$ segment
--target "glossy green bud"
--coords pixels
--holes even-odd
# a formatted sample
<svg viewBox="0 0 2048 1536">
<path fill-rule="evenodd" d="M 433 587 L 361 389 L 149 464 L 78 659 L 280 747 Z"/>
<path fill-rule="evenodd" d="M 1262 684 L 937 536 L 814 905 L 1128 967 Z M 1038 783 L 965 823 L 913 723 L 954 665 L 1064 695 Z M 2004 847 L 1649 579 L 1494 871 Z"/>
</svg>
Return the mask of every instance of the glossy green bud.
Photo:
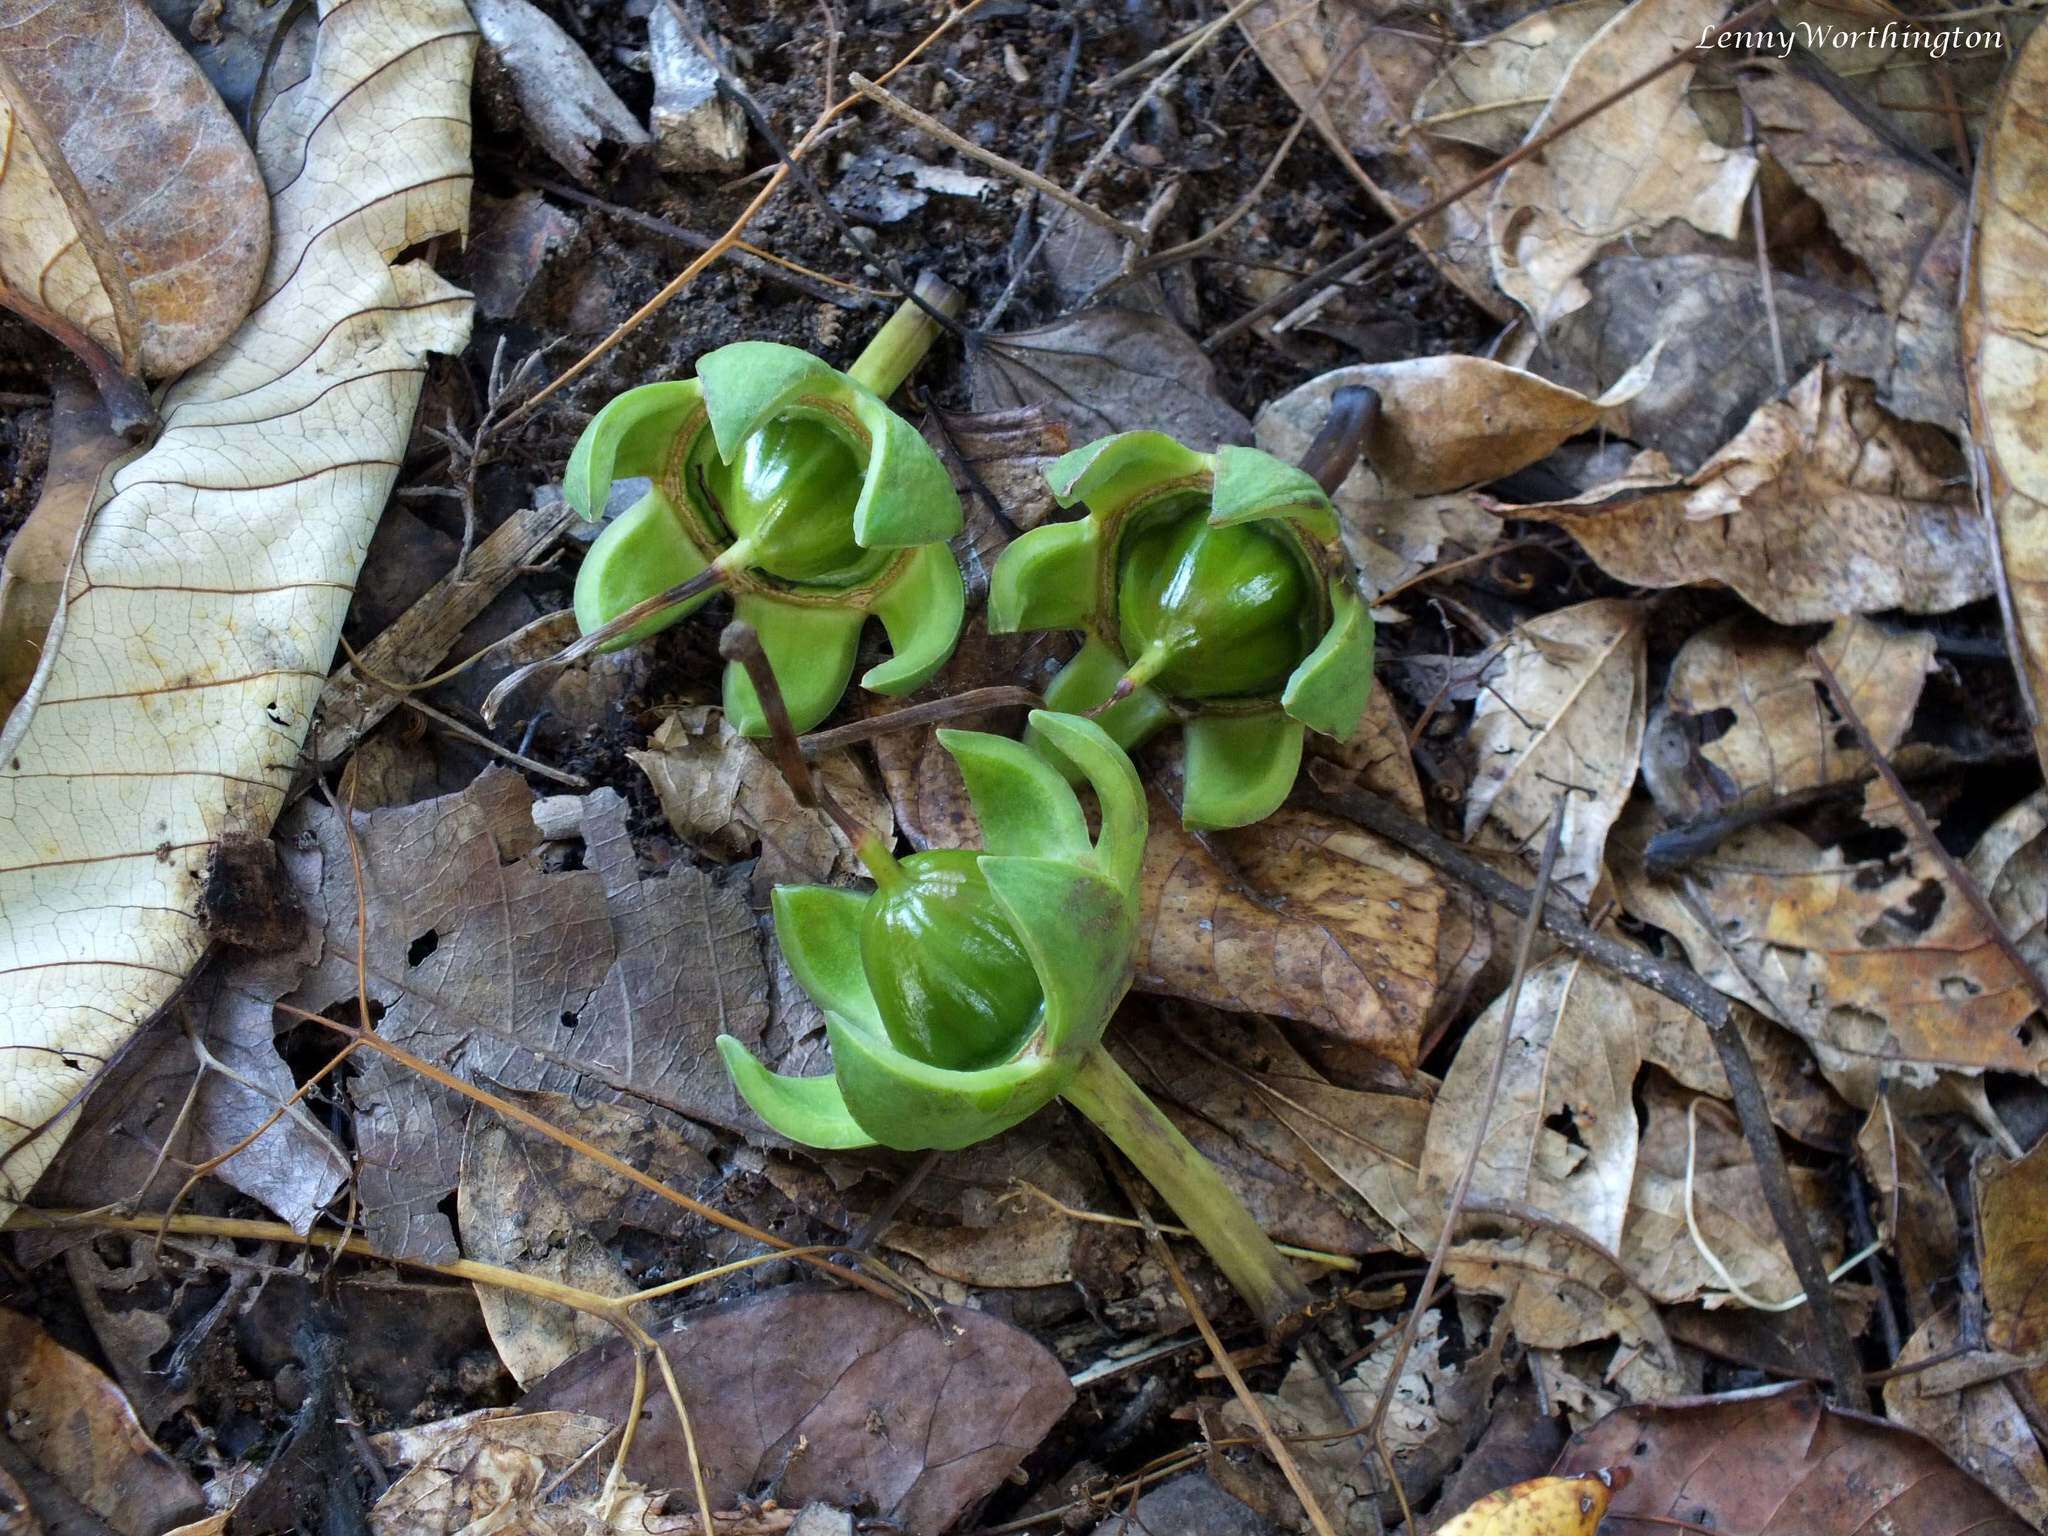
<svg viewBox="0 0 2048 1536">
<path fill-rule="evenodd" d="M 732 596 L 735 616 L 752 625 L 780 678 L 795 730 L 810 731 L 837 705 L 851 679 L 863 624 L 880 618 L 894 654 L 860 679 L 874 693 L 902 694 L 922 686 L 950 656 L 965 612 L 963 580 L 946 542 L 962 529 L 962 509 L 950 476 L 921 435 L 860 380 L 792 347 L 743 341 L 703 355 L 696 379 L 650 384 L 618 396 L 600 411 L 580 437 L 565 473 L 564 496 L 584 517 L 600 516 L 615 480 L 645 475 L 653 485 L 641 502 L 612 521 L 587 552 L 578 574 L 574 611 L 586 635 L 685 581 L 704 577 L 703 591 L 642 621 L 612 644 L 630 644 L 686 617 L 721 588 Z M 743 734 L 765 736 L 768 723 L 742 669 L 727 667 L 724 700 L 727 715 Z"/>
<path fill-rule="evenodd" d="M 864 971 L 889 1038 L 898 1049 L 919 1060 L 948 1069 L 975 1069 L 1018 1054 L 1038 1025 L 1045 996 L 1029 956 L 979 868 L 979 854 L 966 850 L 933 850 L 905 858 L 870 899 L 862 918 L 860 940 Z"/>
<path fill-rule="evenodd" d="M 1099 440 L 1062 457 L 1046 472 L 1055 498 L 1063 507 L 1086 502 L 1085 518 L 1033 528 L 1005 549 L 991 577 L 990 632 L 1079 628 L 1084 645 L 1045 691 L 1048 708 L 1095 717 L 1126 750 L 1178 723 L 1186 741 L 1182 821 L 1195 828 L 1228 828 L 1256 822 L 1280 807 L 1294 782 L 1308 728 L 1346 739 L 1363 718 L 1372 678 L 1372 624 L 1341 549 L 1334 508 L 1312 476 L 1255 450 L 1229 446 L 1201 455 L 1160 433 L 1133 432 Z"/>
<path fill-rule="evenodd" d="M 1157 522 L 1126 539 L 1119 563 L 1118 606 L 1120 648 L 1135 666 L 1147 666 L 1152 682 L 1171 697 L 1199 700 L 1246 695 L 1276 695 L 1316 643 L 1318 611 L 1309 573 L 1302 559 L 1286 542 L 1256 525 L 1211 526 L 1204 509 Z"/>
</svg>

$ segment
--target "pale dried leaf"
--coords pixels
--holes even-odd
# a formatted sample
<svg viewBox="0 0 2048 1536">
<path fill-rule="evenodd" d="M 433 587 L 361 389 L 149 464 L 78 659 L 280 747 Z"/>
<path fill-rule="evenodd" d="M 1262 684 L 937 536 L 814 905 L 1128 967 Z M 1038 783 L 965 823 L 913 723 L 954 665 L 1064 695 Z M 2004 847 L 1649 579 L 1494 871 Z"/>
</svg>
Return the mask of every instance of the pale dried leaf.
<svg viewBox="0 0 2048 1536">
<path fill-rule="evenodd" d="M 1653 234 L 1668 222 L 1682 219 L 1707 234 L 1731 239 L 1737 232 L 1757 165 L 1753 155 L 1716 145 L 1685 99 L 1694 69 L 1681 64 L 1606 109 L 1594 130 L 1568 134 L 1510 169 L 1496 184 L 1486 215 L 1496 281 L 1544 331 L 1592 297 L 1577 275 L 1613 244 Z M 1719 0 L 1638 0 L 1586 43 L 1531 131 L 1532 137 L 1594 104 L 1675 51 L 1693 48 L 1703 31 L 1723 19 Z"/>
<path fill-rule="evenodd" d="M 1595 34 L 1623 9 L 1624 0 L 1565 0 L 1459 49 L 1415 104 L 1414 126 L 1501 155 L 1516 148 L 1565 78 L 1568 67 Z"/>
<path fill-rule="evenodd" d="M 1687 480 L 1657 483 L 1663 464 L 1648 460 L 1626 479 L 1565 502 L 1531 506 L 1489 504 L 1501 515 L 1553 523 L 1571 533 L 1612 577 L 1642 586 L 1727 584 L 1774 621 L 1790 624 L 1832 621 L 1843 614 L 1901 608 L 1918 613 L 1944 612 L 1991 595 L 1991 544 L 1951 443 L 1929 427 L 1897 420 L 1877 404 L 1871 384 L 1823 366 L 1806 375 L 1784 400 L 1763 405 L 1739 434 Z"/>
<path fill-rule="evenodd" d="M 410 1468 L 387 1488 L 367 1513 L 372 1536 L 448 1536 L 496 1521 L 516 1522 L 528 1529 L 565 1532 L 574 1528 L 561 1522 L 573 1512 L 558 1505 L 540 1508 L 552 1485 L 612 1433 L 605 1419 L 569 1412 L 520 1413 L 493 1408 L 379 1437 L 373 1443 L 388 1462 Z"/>
<path fill-rule="evenodd" d="M 1637 773 L 1647 705 L 1646 646 L 1641 605 L 1622 600 L 1600 599 L 1534 618 L 1514 630 L 1480 696 L 1467 740 L 1475 768 L 1465 807 L 1465 835 L 1485 847 L 1518 853 L 1533 864 L 1562 801 L 1563 826 L 1555 877 L 1558 885 L 1585 902 L 1598 884 L 1606 835 L 1624 805 Z"/>
<path fill-rule="evenodd" d="M 206 944 L 195 902 L 210 846 L 227 832 L 266 832 L 292 776 L 360 561 L 405 447 L 429 350 L 455 351 L 466 338 L 470 301 L 420 262 L 388 263 L 411 243 L 464 225 L 469 182 L 467 108 L 473 32 L 458 0 L 355 0 L 329 6 L 313 71 L 267 113 L 260 156 L 272 188 L 273 252 L 258 306 L 236 334 L 164 395 L 159 442 L 110 477 L 111 495 L 95 512 L 37 680 L 0 735 L 0 1033 L 15 1049 L 0 1100 L 17 1147 L 4 1186 L 17 1199 L 61 1141 L 59 1115 L 84 1079 L 49 1048 L 104 1060 L 175 992 Z M 105 754 L 118 742 L 128 761 L 111 767 Z"/>
</svg>

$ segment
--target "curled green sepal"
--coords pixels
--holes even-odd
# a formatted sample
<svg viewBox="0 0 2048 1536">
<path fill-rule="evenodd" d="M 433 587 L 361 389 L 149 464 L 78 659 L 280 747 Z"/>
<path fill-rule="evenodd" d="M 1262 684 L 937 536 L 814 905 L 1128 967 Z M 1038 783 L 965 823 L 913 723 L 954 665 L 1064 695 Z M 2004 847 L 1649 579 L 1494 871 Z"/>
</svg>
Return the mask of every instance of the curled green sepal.
<svg viewBox="0 0 2048 1536">
<path fill-rule="evenodd" d="M 720 1035 L 716 1043 L 735 1086 L 754 1113 L 786 1137 L 801 1144 L 826 1150 L 852 1150 L 877 1144 L 851 1116 L 837 1080 L 831 1075 L 796 1077 L 769 1072 L 734 1036 Z"/>
<path fill-rule="evenodd" d="M 1260 820 L 1283 803 L 1298 765 L 1303 727 L 1346 739 L 1359 727 L 1371 687 L 1372 621 L 1341 548 L 1336 510 L 1313 476 L 1255 449 L 1229 446 L 1202 455 L 1157 432 L 1129 432 L 1082 446 L 1052 464 L 1046 478 L 1060 504 L 1087 503 L 1085 518 L 1031 530 L 1006 548 L 992 575 L 989 614 L 993 632 L 1081 628 L 1085 644 L 1045 691 L 1048 706 L 1099 719 L 1113 741 L 1129 751 L 1177 720 L 1189 727 L 1183 818 L 1190 826 L 1229 827 Z M 1077 767 L 1059 745 L 1034 732 L 1029 740 L 1065 773 Z"/>
<path fill-rule="evenodd" d="M 585 635 L 687 581 L 702 588 L 607 642 L 616 649 L 686 618 L 722 587 L 760 632 L 788 692 L 797 731 L 815 728 L 843 697 L 864 619 L 881 618 L 894 653 L 863 675 L 864 687 L 895 695 L 920 688 L 945 664 L 957 639 L 964 612 L 964 584 L 945 541 L 960 533 L 963 511 L 950 477 L 929 444 L 861 380 L 793 347 L 742 341 L 705 354 L 695 379 L 646 385 L 618 396 L 593 418 L 570 457 L 564 495 L 586 518 L 600 515 L 614 479 L 643 475 L 654 481 L 651 493 L 599 534 L 579 571 L 574 611 Z M 724 689 L 738 730 L 759 737 L 767 726 L 743 674 L 729 667 Z"/>
<path fill-rule="evenodd" d="M 878 849 L 863 852 L 879 883 L 874 894 L 819 887 L 780 887 L 771 901 L 778 940 L 797 980 L 824 1011 L 833 1052 L 837 1105 L 817 1079 L 778 1079 L 735 1042 L 720 1043 L 740 1091 L 766 1122 L 795 1141 L 820 1133 L 845 1146 L 852 1126 L 878 1143 L 903 1150 L 963 1147 L 1016 1124 L 1064 1090 L 1085 1055 L 1096 1047 L 1132 978 L 1146 822 L 1143 789 L 1127 757 L 1094 722 L 1039 711 L 1032 727 L 1070 756 L 1095 791 L 1100 829 L 1095 835 L 1074 788 L 1039 755 L 1014 740 L 983 733 L 946 730 L 939 737 L 962 771 L 988 850 L 977 855 L 938 850 L 897 861 Z M 930 970 L 902 951 L 919 930 L 903 905 L 926 887 L 954 892 L 925 908 L 934 924 L 994 912 L 1029 964 L 1029 977 L 994 968 L 949 974 L 990 976 L 1006 995 L 946 1036 L 947 1018 L 915 1010 L 918 998 L 939 995 Z M 1021 1020 L 1015 1039 L 967 1068 L 940 1064 L 987 1016 Z M 963 952 L 942 933 L 930 942 L 936 955 Z M 868 952 L 868 934 L 887 933 L 882 952 Z M 880 929 L 869 919 L 880 909 L 894 919 Z"/>
</svg>

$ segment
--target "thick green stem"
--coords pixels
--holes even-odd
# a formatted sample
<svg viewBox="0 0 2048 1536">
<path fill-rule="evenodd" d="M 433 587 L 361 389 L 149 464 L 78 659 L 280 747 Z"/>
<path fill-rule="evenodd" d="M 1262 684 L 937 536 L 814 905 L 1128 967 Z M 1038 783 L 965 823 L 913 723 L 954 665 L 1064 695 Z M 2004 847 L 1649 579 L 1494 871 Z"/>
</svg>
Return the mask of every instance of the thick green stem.
<svg viewBox="0 0 2048 1536">
<path fill-rule="evenodd" d="M 918 303 L 906 299 L 846 371 L 853 378 L 886 401 L 918 365 L 940 333 L 941 327 Z M 929 309 L 952 318 L 964 308 L 964 294 L 934 274 L 920 275 L 913 292 Z"/>
<path fill-rule="evenodd" d="M 1294 1270 L 1211 1163 L 1183 1135 L 1100 1045 L 1089 1052 L 1062 1096 L 1108 1134 L 1164 1198 L 1255 1312 L 1269 1333 L 1278 1333 L 1309 1304 L 1310 1295 Z"/>
</svg>

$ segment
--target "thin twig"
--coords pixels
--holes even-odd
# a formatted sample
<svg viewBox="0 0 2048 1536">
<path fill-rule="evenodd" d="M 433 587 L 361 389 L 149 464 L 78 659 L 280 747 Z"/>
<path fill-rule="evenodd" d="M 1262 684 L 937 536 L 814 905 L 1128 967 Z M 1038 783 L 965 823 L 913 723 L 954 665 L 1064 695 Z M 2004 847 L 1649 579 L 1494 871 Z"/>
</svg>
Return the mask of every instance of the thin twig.
<svg viewBox="0 0 2048 1536">
<path fill-rule="evenodd" d="M 1290 308 L 1363 263 L 1371 253 L 1399 239 L 1478 190 L 1490 185 L 1514 166 L 1531 157 L 1672 70 L 1691 60 L 1696 52 L 1717 46 L 1720 37 L 1756 24 L 1772 12 L 1777 0 L 1758 0 L 1721 26 L 1715 36 L 1682 50 L 1527 141 L 1480 172 L 1398 220 L 1325 268 L 1277 293 L 1210 335 L 1203 343 L 1204 351 L 1213 351 L 1267 316 Z"/>
<path fill-rule="evenodd" d="M 1020 686 L 1002 685 L 979 688 L 919 703 L 799 737 L 802 754 L 807 760 L 899 732 L 1013 708 L 1035 709 L 1044 702 L 1037 692 Z"/>
<path fill-rule="evenodd" d="M 1433 1293 L 1451 1248 L 1462 1209 L 1469 1194 L 1515 1036 L 1516 1015 L 1561 840 L 1566 796 L 1558 795 L 1536 875 L 1536 884 L 1519 933 L 1512 976 L 1503 1007 L 1501 1034 L 1479 1109 L 1473 1139 L 1450 1196 L 1442 1225 L 1414 1306 L 1408 1311 L 1373 1410 L 1367 1422 L 1367 1433 L 1377 1439 L 1418 1331 L 1425 1300 Z"/>
<path fill-rule="evenodd" d="M 2043 1012 L 2048 1014 L 2048 984 L 2011 938 L 1975 877 L 1952 855 L 1935 834 L 1926 816 L 1870 733 L 1833 669 L 1817 646 L 1808 650 L 1808 659 L 1826 689 L 1837 714 L 1848 724 L 1862 749 L 1907 818 L 1914 835 L 1935 858 L 1952 887 L 1962 896 Z"/>
<path fill-rule="evenodd" d="M 1790 384 L 1775 293 L 1775 285 L 1769 256 L 1760 177 L 1753 177 L 1748 200 L 1761 294 L 1771 346 L 1776 386 L 1781 395 L 1789 388 Z M 1752 157 L 1756 155 L 1757 135 L 1754 115 L 1745 100 L 1742 111 Z"/>
<path fill-rule="evenodd" d="M 1090 88 L 1092 94 L 1104 93 L 1175 57 L 1201 48 L 1263 0 L 1238 0 L 1231 8 L 1211 22 L 1202 24 L 1173 42 L 1163 45 L 1138 61 Z"/>
<path fill-rule="evenodd" d="M 439 725 L 444 729 L 526 771 L 574 789 L 582 790 L 590 787 L 589 779 L 554 767 L 501 744 L 489 736 L 418 698 L 408 695 L 399 700 L 400 705 Z"/>
<path fill-rule="evenodd" d="M 903 121 L 938 140 L 959 153 L 990 167 L 1033 191 L 1056 202 L 1090 222 L 1137 244 L 1146 241 L 1144 229 L 1100 210 L 1048 178 L 1001 155 L 976 144 L 857 72 L 849 74 L 849 83 L 858 94 L 878 104 Z"/>
</svg>

